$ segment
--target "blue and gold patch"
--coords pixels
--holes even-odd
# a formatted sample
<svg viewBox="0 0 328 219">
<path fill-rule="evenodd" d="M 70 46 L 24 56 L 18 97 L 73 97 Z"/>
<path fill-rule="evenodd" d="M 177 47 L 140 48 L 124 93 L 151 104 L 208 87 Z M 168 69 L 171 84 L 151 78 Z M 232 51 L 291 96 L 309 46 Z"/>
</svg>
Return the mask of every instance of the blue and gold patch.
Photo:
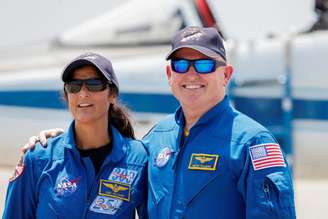
<svg viewBox="0 0 328 219">
<path fill-rule="evenodd" d="M 130 201 L 130 194 L 131 188 L 129 184 L 122 183 L 120 182 L 109 180 L 101 179 L 100 182 L 99 191 L 99 195 L 106 196 L 119 199 L 121 200 Z"/>
<path fill-rule="evenodd" d="M 197 154 L 193 153 L 191 156 L 189 164 L 188 169 L 195 170 L 206 170 L 215 171 L 217 166 L 218 158 L 219 160 L 219 155 L 213 154 Z"/>
</svg>

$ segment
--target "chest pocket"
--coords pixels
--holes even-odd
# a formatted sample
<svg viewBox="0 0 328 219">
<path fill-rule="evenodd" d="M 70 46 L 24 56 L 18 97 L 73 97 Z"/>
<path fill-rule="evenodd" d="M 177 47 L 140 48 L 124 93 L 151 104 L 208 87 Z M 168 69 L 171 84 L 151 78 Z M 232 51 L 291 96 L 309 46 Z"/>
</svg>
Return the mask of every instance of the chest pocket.
<svg viewBox="0 0 328 219">
<path fill-rule="evenodd" d="M 83 188 L 82 183 L 81 177 L 59 175 L 57 179 L 49 176 L 44 179 L 42 184 L 40 188 L 41 193 L 39 195 L 38 213 L 44 212 L 40 215 L 47 215 L 51 218 L 64 218 L 81 217 L 83 213 L 85 192 Z"/>
<path fill-rule="evenodd" d="M 182 161 L 181 165 L 178 170 L 179 174 L 182 176 L 180 180 L 182 182 L 181 187 L 185 198 L 184 202 L 188 204 L 201 195 L 204 190 L 213 182 L 217 182 L 217 189 L 220 190 L 220 184 L 224 184 L 229 176 L 227 173 L 228 159 L 228 155 L 230 146 L 227 143 L 218 141 L 217 139 L 208 139 L 208 142 L 200 141 L 196 141 L 187 146 L 182 156 Z M 219 180 L 220 177 L 223 180 Z"/>
<path fill-rule="evenodd" d="M 217 188 L 218 190 L 221 189 L 219 184 L 222 183 L 223 185 L 226 180 L 222 179 L 220 183 L 219 177 L 220 178 L 225 177 L 226 167 L 226 157 L 224 156 L 219 156 L 216 166 L 216 169 L 190 169 L 190 164 L 188 167 L 185 171 L 185 174 L 183 174 L 183 179 L 182 179 L 184 187 L 184 189 L 185 203 L 188 204 L 192 202 L 192 201 L 202 194 L 203 191 L 213 182 L 219 182 Z"/>
<path fill-rule="evenodd" d="M 108 196 L 104 196 L 98 195 L 93 201 L 89 207 L 89 210 L 90 214 L 97 214 L 97 217 L 102 218 L 108 218 L 109 215 L 111 215 L 115 218 L 124 218 L 129 215 L 131 218 L 134 213 L 134 209 L 138 205 L 138 201 L 135 197 L 139 196 L 139 191 L 132 189 L 131 193 L 131 197 L 134 197 L 129 200 L 122 200 L 117 198 L 113 198 Z"/>
<path fill-rule="evenodd" d="M 168 142 L 162 142 L 157 144 L 152 144 L 149 153 L 148 176 L 148 187 L 149 185 L 148 194 L 148 200 L 149 198 L 147 209 L 150 218 L 162 218 L 166 216 L 169 209 L 168 202 L 172 193 L 173 186 L 174 180 L 174 172 L 173 167 L 176 154 L 170 145 L 175 145 Z"/>
<path fill-rule="evenodd" d="M 158 146 L 157 150 L 152 152 L 150 155 L 149 162 L 148 172 L 149 176 L 149 185 L 151 194 L 151 198 L 154 205 L 158 205 L 161 200 L 173 189 L 174 177 L 174 169 L 176 157 L 176 151 L 169 146 L 165 145 L 161 146 Z"/>
<path fill-rule="evenodd" d="M 136 207 L 146 200 L 146 193 L 147 183 L 146 179 L 145 172 L 146 165 L 128 164 L 124 163 L 124 164 L 114 168 L 107 173 L 103 174 L 99 181 L 98 190 L 95 198 L 91 204 L 89 208 L 90 212 L 102 213 L 102 215 L 112 215 L 119 218 L 124 217 L 127 215 L 133 215 L 135 206 Z"/>
</svg>

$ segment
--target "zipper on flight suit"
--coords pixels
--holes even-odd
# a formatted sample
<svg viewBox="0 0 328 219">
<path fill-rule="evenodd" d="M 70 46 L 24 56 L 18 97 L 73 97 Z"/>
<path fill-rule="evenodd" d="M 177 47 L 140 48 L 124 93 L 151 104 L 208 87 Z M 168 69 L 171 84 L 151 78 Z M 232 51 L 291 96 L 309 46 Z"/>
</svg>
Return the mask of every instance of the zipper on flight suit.
<svg viewBox="0 0 328 219">
<path fill-rule="evenodd" d="M 271 211 L 273 211 L 272 200 L 271 202 L 270 191 L 270 186 L 268 182 L 264 182 L 263 187 L 264 195 L 265 193 L 266 202 L 270 208 Z"/>
<path fill-rule="evenodd" d="M 180 159 L 181 155 L 181 153 L 182 155 L 185 148 L 186 143 L 188 140 L 189 139 L 188 136 L 184 136 L 183 133 L 183 128 L 180 128 L 179 133 L 179 140 L 178 138 L 179 143 L 179 147 L 177 151 L 178 152 L 174 152 L 178 155 L 174 155 L 177 157 L 175 157 L 174 162 L 172 166 L 172 169 L 176 169 L 178 160 Z M 190 136 L 190 133 L 189 134 Z"/>
<path fill-rule="evenodd" d="M 176 157 L 172 166 L 173 171 L 174 169 L 174 174 L 175 182 L 176 182 L 177 174 L 175 170 L 176 170 L 180 167 L 177 165 L 181 165 L 181 156 L 183 156 L 184 151 L 186 147 L 186 145 L 189 141 L 190 138 L 188 137 L 191 135 L 191 131 L 188 136 L 184 136 L 183 133 L 183 127 L 179 132 L 179 149 L 178 149 Z M 179 203 L 179 198 L 177 199 L 173 197 L 172 196 L 172 200 L 171 204 L 170 209 L 172 209 L 172 204 L 177 200 Z M 179 217 L 183 218 L 183 215 L 173 215 L 170 213 L 170 217 L 179 218 Z M 178 183 L 174 183 L 173 190 L 173 194 L 175 193 L 177 184 Z M 168 211 L 170 212 L 172 211 Z"/>
<path fill-rule="evenodd" d="M 98 194 L 95 195 L 95 197 L 92 196 L 98 188 L 98 183 L 100 179 L 100 175 L 101 177 L 103 170 L 104 172 L 105 166 L 112 164 L 109 162 L 105 164 L 103 163 L 93 182 L 90 190 L 87 194 L 86 202 L 86 206 L 85 210 L 86 210 L 85 214 L 86 216 L 89 209 L 89 208 L 92 203 L 97 196 Z M 111 173 L 113 169 L 114 168 L 111 168 L 110 171 L 107 172 Z"/>
<path fill-rule="evenodd" d="M 87 218 L 87 214 L 89 210 L 89 208 L 93 201 L 93 198 L 96 198 L 97 196 L 96 194 L 95 197 L 92 197 L 93 193 L 94 194 L 95 189 L 97 189 L 98 182 L 102 172 L 103 172 L 104 166 L 104 165 L 106 166 L 110 163 L 105 164 L 103 163 L 99 171 L 95 177 L 95 180 L 93 180 L 90 190 L 85 192 L 85 205 L 83 214 L 83 218 Z M 85 165 L 85 163 L 81 157 L 81 163 L 83 167 L 83 174 L 85 175 L 84 180 L 87 188 L 88 184 L 87 173 L 87 168 Z M 110 173 L 112 171 L 111 169 Z"/>
</svg>

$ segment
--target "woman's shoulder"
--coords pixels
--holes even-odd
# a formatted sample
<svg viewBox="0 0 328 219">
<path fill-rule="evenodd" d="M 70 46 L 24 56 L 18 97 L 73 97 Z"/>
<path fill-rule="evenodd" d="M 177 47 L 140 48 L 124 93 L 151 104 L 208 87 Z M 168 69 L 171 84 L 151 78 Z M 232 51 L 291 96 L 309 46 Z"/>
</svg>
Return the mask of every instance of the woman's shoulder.
<svg viewBox="0 0 328 219">
<path fill-rule="evenodd" d="M 29 150 L 26 155 L 29 159 L 34 160 L 44 160 L 51 161 L 49 160 L 59 159 L 63 157 L 64 153 L 63 154 L 64 149 L 63 144 L 63 136 L 56 136 L 58 137 L 50 138 L 48 141 L 46 146 L 44 146 L 39 143 L 36 144 L 34 148 Z"/>
</svg>

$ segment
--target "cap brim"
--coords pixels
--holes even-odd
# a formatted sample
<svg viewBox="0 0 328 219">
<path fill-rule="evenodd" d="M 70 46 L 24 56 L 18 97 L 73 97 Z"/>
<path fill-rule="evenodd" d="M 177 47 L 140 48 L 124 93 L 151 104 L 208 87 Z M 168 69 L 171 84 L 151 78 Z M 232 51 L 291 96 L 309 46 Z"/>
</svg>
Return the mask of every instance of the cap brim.
<svg viewBox="0 0 328 219">
<path fill-rule="evenodd" d="M 218 51 L 218 53 L 211 50 L 205 47 L 193 45 L 184 45 L 179 47 L 178 47 L 173 50 L 167 55 L 166 60 L 167 60 L 171 59 L 174 53 L 178 50 L 184 48 L 188 48 L 193 49 L 211 58 L 215 58 L 220 57 L 226 60 L 225 55 Z"/>
<path fill-rule="evenodd" d="M 94 63 L 88 60 L 82 59 L 77 59 L 79 60 L 75 60 L 69 64 L 65 67 L 63 72 L 62 75 L 62 79 L 65 83 L 66 82 L 70 79 L 69 77 L 72 72 L 76 69 L 85 65 L 92 65 L 96 67 L 101 71 Z"/>
<path fill-rule="evenodd" d="M 103 73 L 106 71 L 99 66 L 95 63 L 89 60 L 85 59 L 78 59 L 73 61 L 65 67 L 63 72 L 62 75 L 62 81 L 67 82 L 70 78 L 70 74 L 76 69 L 85 65 L 91 65 L 96 67 L 108 81 L 113 83 L 117 88 L 118 89 L 119 87 L 117 83 L 113 80 L 110 78 L 108 78 L 107 74 Z"/>
</svg>

